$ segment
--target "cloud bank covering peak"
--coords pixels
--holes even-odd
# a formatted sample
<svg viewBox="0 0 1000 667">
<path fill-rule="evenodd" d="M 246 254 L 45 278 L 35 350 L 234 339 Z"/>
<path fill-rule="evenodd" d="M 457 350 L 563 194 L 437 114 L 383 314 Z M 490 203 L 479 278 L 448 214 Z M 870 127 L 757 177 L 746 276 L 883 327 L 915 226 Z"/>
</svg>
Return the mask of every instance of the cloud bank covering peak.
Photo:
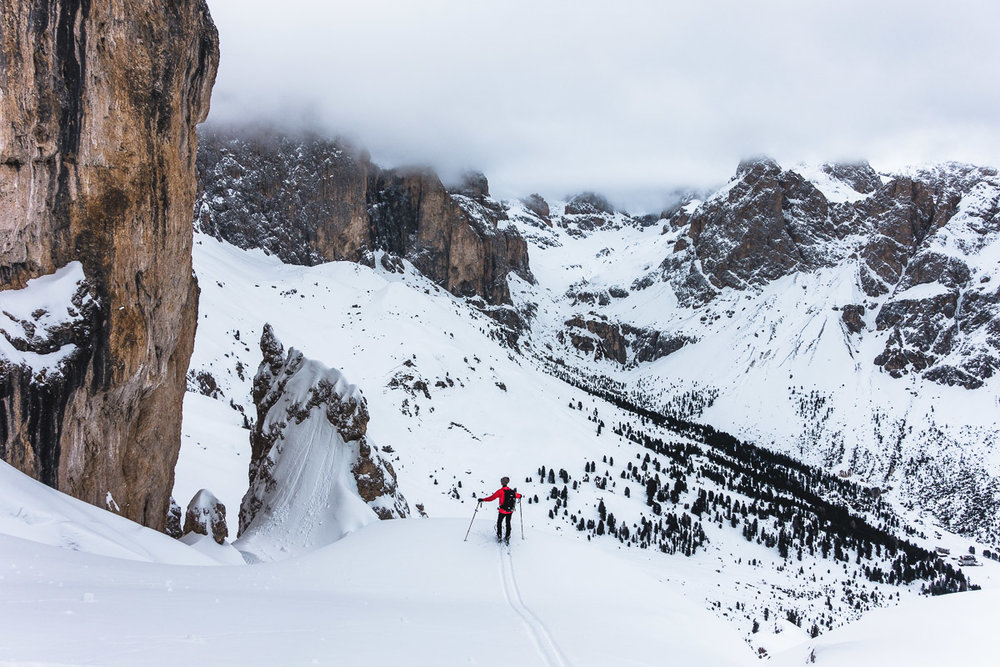
<svg viewBox="0 0 1000 667">
<path fill-rule="evenodd" d="M 792 0 L 677 2 L 649 0 L 508 2 L 371 0 L 356 2 L 211 0 L 210 6 L 221 35 L 222 63 L 213 99 L 212 122 L 266 121 L 306 125 L 349 137 L 368 148 L 379 164 L 427 163 L 448 176 L 473 167 L 487 173 L 493 193 L 507 198 L 537 191 L 552 199 L 583 190 L 603 191 L 618 205 L 653 210 L 680 187 L 706 188 L 726 182 L 743 156 L 769 154 L 783 163 L 868 159 L 878 168 L 889 169 L 911 163 L 948 160 L 1000 165 L 1000 46 L 1000 4 L 983 0 L 880 2 L 849 0 L 804 3 Z"/>
</svg>

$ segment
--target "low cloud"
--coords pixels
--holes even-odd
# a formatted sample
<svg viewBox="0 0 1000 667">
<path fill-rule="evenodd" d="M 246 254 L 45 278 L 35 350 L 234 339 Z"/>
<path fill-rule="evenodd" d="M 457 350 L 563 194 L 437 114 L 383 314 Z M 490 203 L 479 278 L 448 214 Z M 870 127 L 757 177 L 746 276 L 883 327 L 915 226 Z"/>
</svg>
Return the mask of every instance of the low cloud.
<svg viewBox="0 0 1000 667">
<path fill-rule="evenodd" d="M 311 125 L 355 139 L 382 164 L 429 163 L 449 174 L 471 167 L 485 171 L 499 196 L 517 196 L 536 191 L 553 198 L 586 189 L 602 191 L 620 205 L 650 209 L 679 187 L 706 188 L 726 182 L 743 156 L 768 153 L 784 163 L 867 158 L 878 168 L 894 168 L 905 163 L 950 160 L 1000 165 L 1000 44 L 994 27 L 1000 24 L 1000 5 L 994 2 L 830 2 L 706 0 L 698 3 L 557 1 L 462 2 L 370 0 L 355 2 L 208 0 L 221 35 L 222 62 L 210 119 L 215 122 L 270 121 Z"/>
</svg>

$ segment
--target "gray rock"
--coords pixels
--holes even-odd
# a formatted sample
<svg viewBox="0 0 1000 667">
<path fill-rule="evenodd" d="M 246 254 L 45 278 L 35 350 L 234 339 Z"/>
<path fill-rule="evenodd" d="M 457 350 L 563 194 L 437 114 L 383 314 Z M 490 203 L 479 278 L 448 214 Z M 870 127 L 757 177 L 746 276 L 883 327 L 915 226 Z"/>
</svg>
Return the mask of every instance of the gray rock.
<svg viewBox="0 0 1000 667">
<path fill-rule="evenodd" d="M 201 489 L 191 500 L 188 505 L 185 517 L 183 535 L 192 533 L 211 537 L 217 544 L 223 544 L 228 536 L 228 529 L 226 523 L 226 507 L 212 493 L 205 489 Z"/>
</svg>

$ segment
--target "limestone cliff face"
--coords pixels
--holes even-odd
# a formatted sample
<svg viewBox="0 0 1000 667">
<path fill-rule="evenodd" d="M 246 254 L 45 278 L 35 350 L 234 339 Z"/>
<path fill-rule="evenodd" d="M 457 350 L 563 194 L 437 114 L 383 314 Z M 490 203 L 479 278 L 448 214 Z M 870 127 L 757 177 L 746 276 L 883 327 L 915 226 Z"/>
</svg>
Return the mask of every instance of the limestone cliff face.
<svg viewBox="0 0 1000 667">
<path fill-rule="evenodd" d="M 204 232 L 243 248 L 261 248 L 277 256 L 287 263 L 312 265 L 326 261 L 360 261 L 370 246 L 367 207 L 369 161 L 349 148 L 316 136 L 294 138 L 256 129 L 248 128 L 226 134 L 203 130 L 198 152 L 198 178 L 201 191 L 196 212 L 196 225 Z"/>
<path fill-rule="evenodd" d="M 456 192 L 448 192 L 435 173 L 427 169 L 405 169 L 401 170 L 380 170 L 372 177 L 369 189 L 369 209 L 375 234 L 387 240 L 383 248 L 411 260 L 420 271 L 453 293 L 462 296 L 480 296 L 493 305 L 511 302 L 506 277 L 512 271 L 531 281 L 526 242 L 514 228 L 498 226 L 507 218 L 503 206 L 489 198 L 484 177 L 478 191 L 464 187 Z"/>
<path fill-rule="evenodd" d="M 20 469 L 54 487 L 103 507 L 110 492 L 125 516 L 158 529 L 164 528 L 180 436 L 181 399 L 196 326 L 198 288 L 191 271 L 191 212 L 195 196 L 196 123 L 205 120 L 218 61 L 218 37 L 204 0 L 152 3 L 135 0 L 0 0 L 0 232 L 0 290 L 24 289 L 31 281 L 79 261 L 85 279 L 79 282 L 88 308 L 71 309 L 73 324 L 46 345 L 72 346 L 58 366 L 41 375 L 23 356 L 45 352 L 31 336 L 16 341 L 4 330 L 8 343 L 24 355 L 0 360 L 0 454 Z"/>
<path fill-rule="evenodd" d="M 431 169 L 383 169 L 371 163 L 367 155 L 341 143 L 314 136 L 290 136 L 259 129 L 203 131 L 198 160 L 200 193 L 196 210 L 196 225 L 200 230 L 243 248 L 263 248 L 289 263 L 312 265 L 328 261 L 371 261 L 372 251 L 383 250 L 411 261 L 421 272 L 456 295 L 481 297 L 491 304 L 507 304 L 510 300 L 506 279 L 512 271 L 531 281 L 526 242 L 513 227 L 503 224 L 508 218 L 502 205 L 489 197 L 488 183 L 482 174 L 470 174 L 450 192 Z"/>
</svg>

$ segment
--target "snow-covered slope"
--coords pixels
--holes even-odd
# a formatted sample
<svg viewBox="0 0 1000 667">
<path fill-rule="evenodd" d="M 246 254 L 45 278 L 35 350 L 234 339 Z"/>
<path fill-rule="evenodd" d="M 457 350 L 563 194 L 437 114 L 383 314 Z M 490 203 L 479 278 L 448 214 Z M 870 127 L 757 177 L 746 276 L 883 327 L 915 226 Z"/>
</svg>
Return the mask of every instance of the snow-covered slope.
<svg viewBox="0 0 1000 667">
<path fill-rule="evenodd" d="M 728 184 L 654 216 L 631 216 L 593 192 L 550 203 L 535 194 L 515 203 L 492 200 L 482 174 L 449 191 L 433 186 L 435 208 L 463 210 L 480 240 L 459 243 L 461 274 L 475 265 L 490 274 L 488 291 L 457 289 L 452 270 L 441 272 L 442 248 L 414 251 L 405 241 L 464 228 L 465 222 L 426 228 L 398 212 L 410 209 L 403 189 L 369 173 L 367 199 L 362 200 L 364 169 L 335 145 L 292 138 L 245 140 L 238 129 L 207 134 L 201 174 L 204 205 L 234 219 L 219 227 L 200 211 L 200 229 L 244 248 L 261 247 L 298 262 L 304 246 L 349 236 L 357 253 L 330 248 L 309 260 L 344 258 L 379 266 L 376 274 L 415 266 L 432 281 L 456 294 L 478 294 L 494 305 L 508 303 L 508 281 L 518 312 L 501 307 L 492 313 L 517 355 L 573 368 L 577 375 L 619 384 L 640 405 L 716 425 L 737 435 L 887 491 L 903 503 L 916 502 L 955 530 L 989 540 L 1000 536 L 1000 462 L 988 444 L 1000 430 L 995 414 L 1000 365 L 1000 298 L 997 254 L 1000 250 L 1000 178 L 994 169 L 949 163 L 879 175 L 868 163 L 799 165 L 787 170 L 766 156 L 743 161 Z M 502 232 L 505 251 L 471 252 Z M 372 326 L 382 326 L 368 304 L 352 299 Z M 282 174 L 279 196 L 269 197 L 274 173 Z M 375 225 L 359 235 L 358 219 Z M 432 316 L 423 334 L 439 325 Z M 305 291 L 306 306 L 319 296 Z"/>
<path fill-rule="evenodd" d="M 285 357 L 283 346 L 275 337 L 269 324 L 264 327 L 260 346 L 264 357 L 254 381 L 254 394 L 259 420 L 253 431 L 254 455 L 250 471 L 251 485 L 241 504 L 239 549 L 257 561 L 291 557 L 329 544 L 373 521 L 409 516 L 409 507 L 398 491 L 394 473 L 366 436 L 368 417 L 367 403 L 357 386 L 349 383 L 341 373 L 290 349 Z"/>
<path fill-rule="evenodd" d="M 28 477 L 0 460 L 0 535 L 7 545 L 28 541 L 69 551 L 111 558 L 182 565 L 205 565 L 216 564 L 214 560 L 204 557 L 165 535 L 51 489 Z M 7 554 L 6 549 L 0 549 L 0 553 Z"/>
<path fill-rule="evenodd" d="M 593 228 L 581 235 L 572 220 L 553 215 L 551 227 L 518 202 L 511 205 L 510 215 L 530 243 L 531 264 L 538 286 L 516 281 L 515 302 L 533 316 L 530 334 L 520 344 L 588 376 L 603 375 L 648 408 L 714 425 L 746 439 L 887 491 L 902 503 L 919 506 L 955 530 L 993 541 L 1000 535 L 1000 456 L 991 444 L 1000 430 L 997 396 L 1000 376 L 993 373 L 1000 310 L 997 306 L 997 183 L 995 173 L 955 164 L 899 177 L 883 186 L 870 169 L 798 168 L 808 178 L 766 162 L 743 165 L 731 183 L 702 202 L 693 202 L 654 227 L 625 223 Z M 721 283 L 692 249 L 697 242 L 726 257 L 711 260 L 730 283 Z M 894 284 L 873 288 L 873 268 L 897 272 Z M 909 215 L 927 228 L 904 238 Z M 763 219 L 777 207 L 776 219 Z"/>
<path fill-rule="evenodd" d="M 465 520 L 399 520 L 376 523 L 329 547 L 292 560 L 255 566 L 196 568 L 134 562 L 52 547 L 0 534 L 4 566 L 0 583 L 0 607 L 6 610 L 0 634 L 0 664 L 121 665 L 233 664 L 336 665 L 352 664 L 605 665 L 653 665 L 668 655 L 690 664 L 749 665 L 755 659 L 736 633 L 696 602 L 685 598 L 682 585 L 659 580 L 640 566 L 570 540 L 532 530 L 508 553 L 478 530 L 464 543 Z M 29 479 L 34 488 L 18 491 L 22 501 L 45 491 Z"/>
<path fill-rule="evenodd" d="M 475 509 L 474 497 L 494 491 L 500 476 L 509 475 L 527 500 L 522 508 L 526 527 L 586 542 L 630 562 L 638 559 L 655 577 L 680 583 L 688 597 L 726 619 L 755 647 L 773 650 L 857 618 L 865 609 L 915 598 L 932 580 L 924 555 L 898 565 L 887 547 L 901 538 L 914 539 L 923 550 L 941 543 L 924 527 L 924 537 L 903 531 L 898 514 L 871 494 L 832 475 L 805 474 L 779 459 L 768 463 L 718 446 L 692 430 L 685 435 L 559 379 L 564 374 L 582 385 L 623 369 L 609 361 L 588 361 L 589 376 L 572 375 L 572 366 L 585 363 L 542 325 L 559 321 L 568 306 L 560 286 L 547 292 L 516 281 L 511 290 L 518 300 L 534 295 L 536 326 L 513 350 L 499 324 L 468 303 L 438 288 L 404 262 L 402 271 L 344 263 L 292 268 L 258 251 L 243 251 L 202 235 L 196 236 L 195 259 L 202 288 L 203 311 L 191 375 L 191 386 L 216 397 L 195 396 L 198 409 L 185 414 L 185 438 L 177 475 L 190 488 L 210 488 L 227 504 L 237 502 L 214 487 L 243 496 L 249 429 L 211 430 L 210 422 L 235 424 L 253 413 L 250 370 L 261 362 L 255 343 L 266 322 L 272 322 L 277 336 L 325 365 L 339 369 L 365 394 L 371 418 L 367 432 L 396 470 L 400 489 L 416 512 L 468 521 Z M 818 519 L 824 512 L 837 511 L 810 500 L 816 492 L 846 507 L 848 514 L 890 537 L 856 538 Z M 624 225 L 609 233 L 628 239 L 630 252 L 653 257 L 644 240 L 660 241 L 657 232 Z M 600 252 L 605 236 L 592 232 L 549 247 L 571 261 L 573 242 Z M 539 261 L 540 283 L 554 282 L 560 265 Z M 610 258 L 596 263 L 614 277 L 626 272 Z M 698 392 L 678 397 L 673 407 L 698 404 Z M 925 573 L 912 580 L 902 576 L 907 566 Z M 480 518 L 478 532 L 489 534 L 491 519 Z M 569 362 L 563 367 L 544 359 L 558 355 Z M 786 481 L 760 473 L 769 466 Z M 782 532 L 792 546 L 782 554 Z M 689 351 L 686 347 L 656 364 Z"/>
<path fill-rule="evenodd" d="M 997 591 L 983 591 L 972 594 L 929 599 L 903 607 L 873 611 L 863 620 L 786 651 L 772 663 L 777 667 L 815 664 L 823 667 L 880 667 L 891 664 L 933 667 L 944 665 L 988 665 L 996 662 L 996 610 L 1000 600 Z"/>
<path fill-rule="evenodd" d="M 290 267 L 258 251 L 242 251 L 202 235 L 196 237 L 195 266 L 202 286 L 201 314 L 175 496 L 183 500 L 202 487 L 234 508 L 247 488 L 253 371 L 261 363 L 257 342 L 266 322 L 272 322 L 276 335 L 311 358 L 344 374 L 365 394 L 371 419 L 366 433 L 396 469 L 400 489 L 414 508 L 432 518 L 377 522 L 351 532 L 340 541 L 282 562 L 254 566 L 204 568 L 133 564 L 0 536 L 0 550 L 12 565 L 0 589 L 3 605 L 19 604 L 26 610 L 3 629 L 0 660 L 132 664 L 139 657 L 164 663 L 253 662 L 263 659 L 291 663 L 391 662 L 405 659 L 410 664 L 662 664 L 665 655 L 700 664 L 758 664 L 755 653 L 774 654 L 859 617 L 867 608 L 900 605 L 902 609 L 923 599 L 918 592 L 932 580 L 904 569 L 929 567 L 930 560 L 889 551 L 896 538 L 913 539 L 918 548 L 968 546 L 957 536 L 932 533 L 938 527 L 912 525 L 861 489 L 770 459 L 769 467 L 697 430 L 684 431 L 642 415 L 635 407 L 606 401 L 555 376 L 596 382 L 617 367 L 610 361 L 593 362 L 588 376 L 572 375 L 576 363 L 565 345 L 539 327 L 512 350 L 498 322 L 436 286 L 403 262 L 402 271 L 343 263 Z M 508 475 L 526 497 L 516 521 L 524 520 L 526 541 L 514 540 L 510 558 L 491 541 L 493 515 L 484 507 L 465 541 L 476 498 L 495 489 L 500 475 Z M 558 321 L 566 300 L 535 291 L 537 322 Z M 847 540 L 835 525 L 843 506 L 850 521 L 870 523 L 865 539 Z M 645 254 L 644 236 L 654 231 L 624 226 L 616 232 Z M 991 584 L 1000 567 L 991 561 L 971 572 L 975 581 Z M 13 497 L 10 515 L 37 491 L 31 485 Z M 546 354 L 575 362 L 563 367 L 545 361 Z M 600 244 L 599 232 L 572 240 Z M 817 503 L 809 489 L 839 505 Z M 557 275 L 557 265 L 540 262 L 542 270 Z M 698 404 L 694 394 L 674 406 Z M 229 516 L 231 534 L 236 535 L 235 512 Z M 831 519 L 814 525 L 819 510 Z"/>
</svg>

